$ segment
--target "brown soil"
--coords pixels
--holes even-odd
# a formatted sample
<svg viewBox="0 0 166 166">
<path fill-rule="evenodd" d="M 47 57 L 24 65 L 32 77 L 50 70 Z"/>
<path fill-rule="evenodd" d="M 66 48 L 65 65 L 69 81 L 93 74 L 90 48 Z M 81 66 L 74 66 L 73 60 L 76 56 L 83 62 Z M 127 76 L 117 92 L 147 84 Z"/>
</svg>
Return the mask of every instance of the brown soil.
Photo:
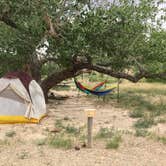
<svg viewBox="0 0 166 166">
<path fill-rule="evenodd" d="M 46 130 L 53 130 L 56 119 L 64 119 L 66 116 L 70 118 L 70 123 L 77 126 L 82 126 L 86 124 L 86 117 L 84 111 L 85 108 L 96 108 L 97 111 L 94 120 L 94 134 L 102 127 L 113 127 L 116 129 L 131 132 L 135 132 L 132 126 L 135 119 L 128 117 L 128 111 L 120 108 L 110 101 L 109 103 L 104 103 L 96 98 L 90 98 L 82 95 L 77 99 L 77 93 L 72 91 L 62 91 L 58 94 L 70 95 L 68 99 L 62 101 L 51 100 L 48 105 L 48 116 L 42 120 L 40 124 L 25 124 L 3 125 L 0 126 L 0 166 L 166 166 L 166 147 L 161 143 L 150 139 L 137 137 L 132 134 L 124 134 L 122 142 L 117 150 L 105 149 L 105 144 L 99 141 L 94 141 L 93 149 L 81 148 L 78 152 L 73 148 L 69 150 L 56 149 L 48 146 L 37 146 L 35 143 L 36 139 L 46 138 Z M 160 132 L 160 130 L 165 137 L 166 134 L 166 127 L 164 123 L 154 127 L 154 130 Z M 15 131 L 16 135 L 10 138 L 4 134 L 8 131 Z"/>
</svg>

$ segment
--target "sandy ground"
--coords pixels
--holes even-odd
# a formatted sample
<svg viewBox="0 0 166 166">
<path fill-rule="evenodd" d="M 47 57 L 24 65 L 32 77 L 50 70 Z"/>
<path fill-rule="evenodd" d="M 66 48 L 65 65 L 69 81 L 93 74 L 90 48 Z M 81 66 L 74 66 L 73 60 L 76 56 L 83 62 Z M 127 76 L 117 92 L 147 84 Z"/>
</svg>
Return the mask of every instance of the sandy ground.
<svg viewBox="0 0 166 166">
<path fill-rule="evenodd" d="M 52 148 L 48 146 L 37 146 L 34 141 L 46 137 L 46 129 L 53 128 L 55 123 L 56 119 L 62 119 L 66 116 L 70 118 L 73 125 L 82 126 L 86 124 L 86 117 L 84 111 L 85 108 L 96 108 L 97 110 L 96 115 L 94 119 L 94 134 L 102 127 L 113 127 L 119 130 L 129 131 L 133 132 L 133 127 L 132 127 L 134 120 L 128 116 L 128 110 L 120 109 L 122 108 L 115 107 L 114 103 L 109 103 L 105 104 L 101 102 L 94 98 L 88 98 L 82 94 L 78 99 L 76 92 L 58 92 L 64 95 L 70 95 L 69 99 L 61 101 L 51 100 L 48 105 L 48 117 L 44 118 L 40 124 L 25 124 L 3 125 L 0 126 L 0 166 L 166 166 L 166 146 L 159 142 L 145 138 L 136 137 L 132 134 L 127 134 L 123 135 L 123 140 L 120 146 L 117 150 L 106 149 L 102 142 L 94 141 L 94 145 L 92 149 L 84 148 L 78 151 L 73 148 L 69 150 L 64 150 Z M 166 127 L 163 123 L 162 126 L 156 126 L 155 129 L 160 132 L 160 127 L 163 135 L 166 135 Z M 8 131 L 15 131 L 16 135 L 11 138 L 7 138 L 4 134 Z"/>
</svg>

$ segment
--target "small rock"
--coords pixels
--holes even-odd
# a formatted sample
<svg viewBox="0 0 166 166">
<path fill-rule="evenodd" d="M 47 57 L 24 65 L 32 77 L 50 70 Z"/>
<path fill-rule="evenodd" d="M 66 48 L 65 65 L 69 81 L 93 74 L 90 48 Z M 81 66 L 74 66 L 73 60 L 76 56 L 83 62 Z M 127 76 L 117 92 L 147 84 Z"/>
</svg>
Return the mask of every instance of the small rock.
<svg viewBox="0 0 166 166">
<path fill-rule="evenodd" d="M 107 124 L 111 123 L 108 121 L 103 122 L 106 124 Z"/>
<path fill-rule="evenodd" d="M 61 131 L 60 129 L 56 128 L 52 129 L 51 128 L 50 132 L 55 133 L 57 133 Z"/>
<path fill-rule="evenodd" d="M 84 148 L 86 147 L 86 143 L 84 142 L 82 145 L 83 149 Z"/>
<path fill-rule="evenodd" d="M 66 121 L 70 120 L 68 116 L 65 116 L 64 119 Z"/>
<path fill-rule="evenodd" d="M 75 146 L 75 150 L 80 150 L 80 147 L 79 146 Z"/>
</svg>

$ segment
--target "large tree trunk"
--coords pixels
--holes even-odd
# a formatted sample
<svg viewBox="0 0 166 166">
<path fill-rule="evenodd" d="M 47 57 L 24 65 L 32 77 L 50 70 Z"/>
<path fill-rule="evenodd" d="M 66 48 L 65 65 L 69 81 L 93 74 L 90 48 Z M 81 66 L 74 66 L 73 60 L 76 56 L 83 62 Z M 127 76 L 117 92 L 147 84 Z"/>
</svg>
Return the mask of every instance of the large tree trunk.
<svg viewBox="0 0 166 166">
<path fill-rule="evenodd" d="M 35 79 L 39 84 L 41 81 L 41 66 L 39 64 L 33 65 L 35 64 L 31 65 L 31 74 L 33 79 Z"/>
<path fill-rule="evenodd" d="M 75 65 L 74 66 L 63 70 L 63 71 L 56 72 L 52 74 L 45 79 L 41 82 L 41 86 L 43 90 L 45 96 L 46 102 L 48 99 L 48 93 L 50 89 L 62 81 L 66 79 L 72 78 L 78 75 L 79 75 L 79 71 L 85 68 L 91 68 L 91 65 L 87 63 L 83 63 Z"/>
<path fill-rule="evenodd" d="M 33 54 L 29 55 L 29 60 L 28 60 L 30 64 L 29 68 L 30 66 L 30 69 L 31 75 L 33 79 L 37 81 L 39 84 L 41 81 L 41 71 L 42 65 L 39 60 L 36 54 L 36 50 Z"/>
</svg>

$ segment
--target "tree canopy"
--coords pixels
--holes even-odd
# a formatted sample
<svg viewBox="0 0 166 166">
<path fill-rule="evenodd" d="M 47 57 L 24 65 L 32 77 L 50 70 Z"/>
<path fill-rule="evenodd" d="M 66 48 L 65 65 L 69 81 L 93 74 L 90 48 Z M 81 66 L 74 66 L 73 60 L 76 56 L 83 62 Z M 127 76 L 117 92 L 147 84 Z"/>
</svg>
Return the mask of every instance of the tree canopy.
<svg viewBox="0 0 166 166">
<path fill-rule="evenodd" d="M 142 78 L 166 78 L 166 58 L 165 54 L 166 50 L 166 33 L 161 24 L 165 17 L 165 9 L 160 8 L 163 1 L 159 0 L 142 0 L 138 1 L 124 0 L 118 0 L 111 2 L 99 3 L 96 1 L 87 1 L 75 0 L 71 1 L 65 0 L 36 0 L 32 1 L 12 0 L 1 0 L 0 7 L 0 74 L 13 70 L 20 69 L 23 64 L 28 63 L 31 67 L 32 74 L 41 84 L 47 91 L 53 86 L 64 79 L 75 76 L 78 71 L 87 68 L 118 78 L 124 78 L 134 82 L 138 81 Z M 43 71 L 47 77 L 41 81 L 41 75 Z"/>
</svg>

